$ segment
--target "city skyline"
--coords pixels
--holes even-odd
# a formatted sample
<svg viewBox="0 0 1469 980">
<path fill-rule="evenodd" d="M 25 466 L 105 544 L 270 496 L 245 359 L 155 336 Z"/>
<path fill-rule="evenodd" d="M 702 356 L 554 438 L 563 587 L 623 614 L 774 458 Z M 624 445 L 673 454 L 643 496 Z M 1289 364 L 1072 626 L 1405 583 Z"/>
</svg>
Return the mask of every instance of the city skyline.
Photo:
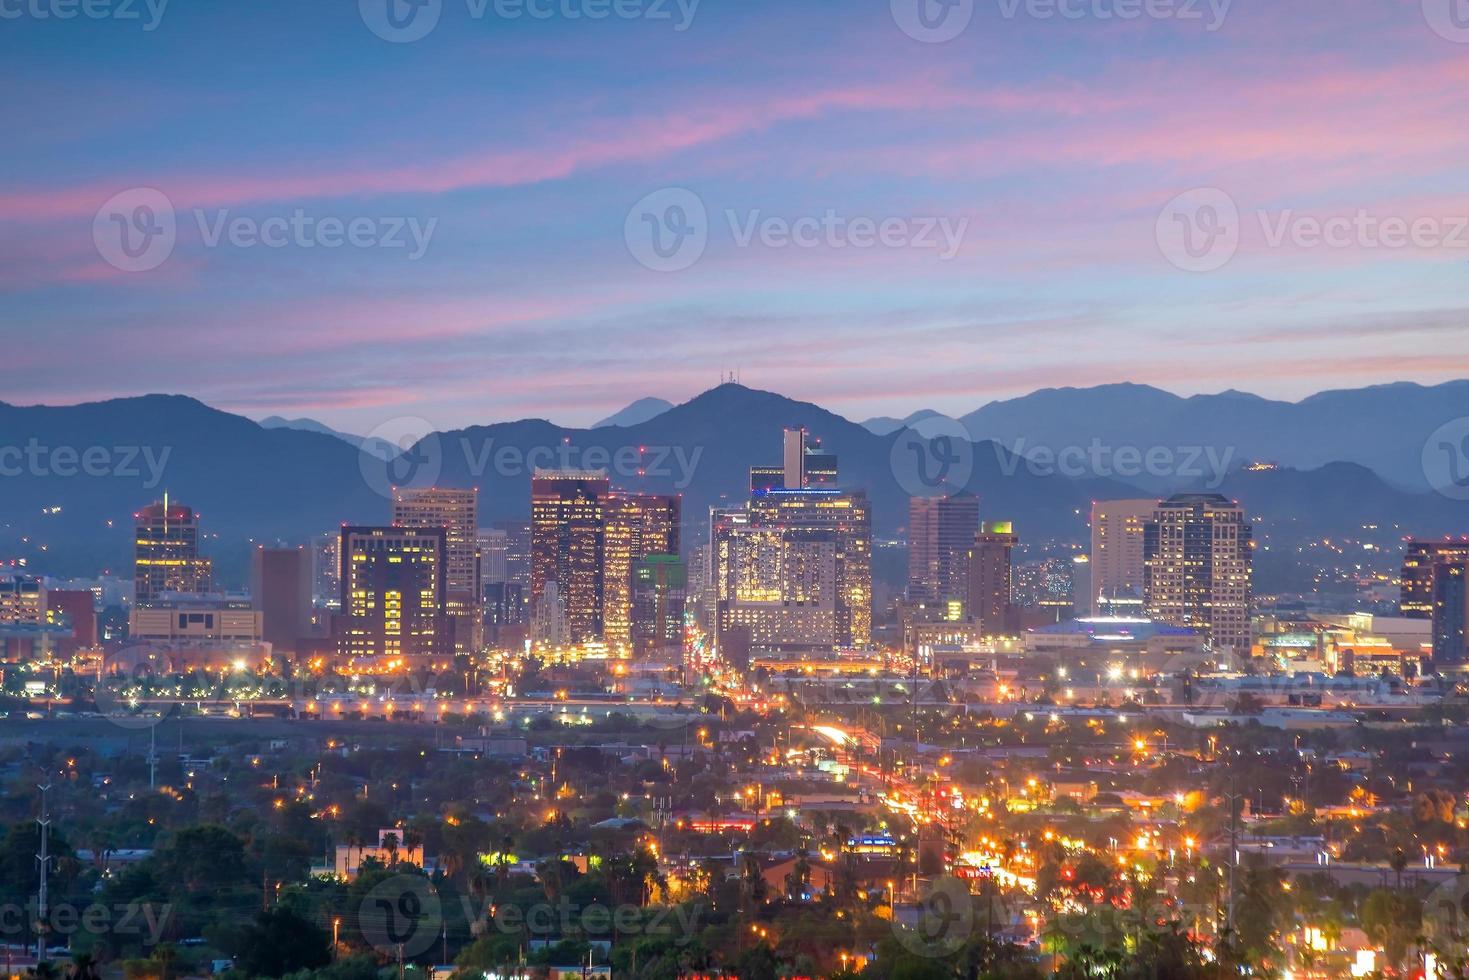
<svg viewBox="0 0 1469 980">
<path fill-rule="evenodd" d="M 1103 17 L 1107 4 L 1073 5 L 1081 16 L 1045 16 L 1034 1 L 976 5 L 963 31 L 940 44 L 909 36 L 885 3 L 847 11 L 706 2 L 662 5 L 670 19 L 503 16 L 444 2 L 436 28 L 412 44 L 383 40 L 354 8 L 166 6 L 157 21 L 36 18 L 21 10 L 0 41 L 8 65 L 33 84 L 5 113 L 15 142 L 1 199 L 8 327 L 54 338 L 9 357 L 0 384 L 9 402 L 69 402 L 185 386 L 208 403 L 254 415 L 307 415 L 359 431 L 386 414 L 461 420 L 547 415 L 587 423 L 644 394 L 686 399 L 732 369 L 748 383 L 828 404 L 854 418 L 928 407 L 953 413 L 1041 386 L 1134 380 L 1189 391 L 1241 388 L 1273 397 L 1404 378 L 1429 383 L 1467 374 L 1458 218 L 1469 213 L 1462 186 L 1465 46 L 1421 4 L 1165 5 L 1175 16 Z M 93 225 L 112 196 L 154 187 L 177 213 L 177 245 L 156 269 L 126 272 L 100 252 Z M 1158 235 L 1174 198 L 1200 188 L 1219 188 L 1240 211 L 1238 253 L 1203 274 L 1175 267 Z M 690 190 L 708 212 L 707 245 L 693 266 L 665 273 L 646 267 L 626 237 L 647 197 Z M 1436 247 L 1377 247 L 1356 229 L 1345 248 L 1312 240 L 1300 222 L 1354 218 L 1370 223 L 1436 221 Z M 830 211 L 842 226 L 811 247 L 792 244 L 762 222 L 823 222 Z M 321 246 L 323 220 L 372 222 L 369 246 Z M 896 247 L 850 247 L 851 221 L 897 221 Z M 300 212 L 310 227 L 277 249 L 250 237 Z"/>
</svg>

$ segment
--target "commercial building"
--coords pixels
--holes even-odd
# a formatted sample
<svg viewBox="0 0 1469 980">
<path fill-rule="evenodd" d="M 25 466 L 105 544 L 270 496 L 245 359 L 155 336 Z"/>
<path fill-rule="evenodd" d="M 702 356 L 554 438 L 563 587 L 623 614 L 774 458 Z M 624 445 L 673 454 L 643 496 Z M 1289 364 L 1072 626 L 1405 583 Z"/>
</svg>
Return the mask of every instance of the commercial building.
<svg viewBox="0 0 1469 980">
<path fill-rule="evenodd" d="M 979 626 L 984 635 L 994 636 L 1015 632 L 1017 624 L 1012 597 L 1012 576 L 1013 550 L 1019 541 L 1010 522 L 987 523 L 975 537 L 968 553 L 968 604 L 971 617 Z"/>
<path fill-rule="evenodd" d="M 1215 651 L 1246 655 L 1250 648 L 1250 607 L 1252 592 L 1252 529 L 1239 505 L 1218 494 L 1184 493 L 1160 502 L 1144 531 L 1145 599 L 1149 617 L 1167 624 L 1203 630 Z"/>
<path fill-rule="evenodd" d="M 610 487 L 606 475 L 599 471 L 538 471 L 533 475 L 531 507 L 531 599 L 537 641 L 559 645 L 602 641 L 604 630 L 605 586 L 603 567 L 605 536 L 605 506 Z M 556 585 L 548 596 L 548 585 Z"/>
<path fill-rule="evenodd" d="M 633 569 L 631 631 L 634 654 L 641 659 L 658 659 L 674 664 L 682 664 L 685 607 L 687 595 L 687 576 L 684 564 L 676 554 L 651 554 L 638 559 Z"/>
<path fill-rule="evenodd" d="M 135 514 L 135 579 L 134 600 L 137 605 L 149 605 L 162 593 L 203 595 L 211 592 L 212 568 L 210 560 L 199 554 L 200 517 L 189 507 L 173 503 L 165 496 L 164 500 L 147 506 Z"/>
<path fill-rule="evenodd" d="M 1090 552 L 1091 585 L 1085 595 L 1074 596 L 1076 608 L 1095 616 L 1117 607 L 1116 603 L 1135 602 L 1140 610 L 1145 586 L 1144 540 L 1146 526 L 1152 519 L 1159 502 L 1156 498 L 1093 501 L 1090 520 L 1091 547 Z"/>
<path fill-rule="evenodd" d="M 480 605 L 482 600 L 478 524 L 478 490 L 428 487 L 395 489 L 394 495 L 393 525 L 400 527 L 442 527 L 445 531 L 445 605 L 454 627 L 454 651 L 459 654 L 477 653 L 483 645 Z"/>
<path fill-rule="evenodd" d="M 1406 543 L 1402 565 L 1399 609 L 1402 616 L 1421 619 L 1431 619 L 1434 611 L 1434 584 L 1435 572 L 1438 567 L 1469 563 L 1469 540 L 1446 539 L 1431 541 L 1412 539 Z"/>
<path fill-rule="evenodd" d="M 907 595 L 909 602 L 938 607 L 944 619 L 957 620 L 966 616 L 969 597 L 969 553 L 979 529 L 979 499 L 971 494 L 963 493 L 950 496 L 910 498 L 908 536 L 909 553 Z"/>
<path fill-rule="evenodd" d="M 285 549 L 257 547 L 252 554 L 251 571 L 251 596 L 254 609 L 262 614 L 262 637 L 281 655 L 293 652 L 299 641 L 311 634 L 312 589 L 311 554 L 304 548 Z"/>
<path fill-rule="evenodd" d="M 428 664 L 442 667 L 453 653 L 453 621 L 446 612 L 446 563 L 447 531 L 442 527 L 343 527 L 340 548 L 343 560 L 341 611 L 336 621 L 339 652 L 352 668 L 368 671 L 389 671 Z"/>
<path fill-rule="evenodd" d="M 679 555 L 681 500 L 675 496 L 629 493 L 611 490 L 604 501 L 603 568 L 603 639 L 614 651 L 631 649 L 634 570 L 638 562 L 649 555 Z"/>
</svg>

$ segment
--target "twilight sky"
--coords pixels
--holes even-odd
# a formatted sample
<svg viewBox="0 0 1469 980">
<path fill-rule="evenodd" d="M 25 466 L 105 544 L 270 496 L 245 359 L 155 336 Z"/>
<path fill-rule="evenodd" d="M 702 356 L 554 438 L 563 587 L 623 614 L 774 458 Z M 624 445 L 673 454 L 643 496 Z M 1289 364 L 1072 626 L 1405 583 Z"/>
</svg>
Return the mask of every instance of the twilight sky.
<svg viewBox="0 0 1469 980">
<path fill-rule="evenodd" d="M 88 0 L 95 15 L 59 19 L 82 0 L 0 0 L 0 130 L 0 401 L 61 403 L 154 391 L 183 392 L 244 415 L 307 415 L 356 432 L 415 415 L 441 428 L 529 415 L 585 424 L 644 394 L 684 400 L 737 368 L 744 383 L 814 401 L 854 418 L 926 407 L 957 413 L 1042 386 L 1136 380 L 1187 393 L 1235 387 L 1277 397 L 1394 380 L 1443 381 L 1469 372 L 1469 3 L 1454 0 L 1058 0 L 1012 0 L 955 0 L 970 22 L 950 41 L 924 40 L 910 0 L 704 0 L 600 0 L 426 0 L 439 19 L 419 41 L 391 41 L 384 0 L 168 0 Z M 118 242 L 159 244 L 160 199 L 174 212 L 173 251 L 144 251 L 139 272 Z M 678 250 L 665 272 L 647 237 L 657 225 L 665 252 L 686 225 L 704 250 Z M 768 221 L 812 223 L 797 243 Z"/>
</svg>

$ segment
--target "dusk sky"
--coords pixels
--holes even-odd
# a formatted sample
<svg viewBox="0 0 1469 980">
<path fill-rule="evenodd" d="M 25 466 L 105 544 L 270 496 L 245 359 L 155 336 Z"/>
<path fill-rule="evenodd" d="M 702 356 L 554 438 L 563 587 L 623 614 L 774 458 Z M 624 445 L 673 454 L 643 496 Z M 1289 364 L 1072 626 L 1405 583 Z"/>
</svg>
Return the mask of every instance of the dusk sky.
<svg viewBox="0 0 1469 980">
<path fill-rule="evenodd" d="M 304 415 L 359 432 L 399 416 L 419 416 L 442 428 L 532 415 L 586 424 L 645 394 L 683 401 L 737 369 L 744 383 L 816 402 L 854 418 L 932 408 L 957 414 L 1041 387 L 1137 380 L 1186 394 L 1234 387 L 1278 398 L 1401 379 L 1433 383 L 1469 374 L 1469 10 L 1450 20 L 1449 0 L 1175 0 L 1169 16 L 1112 17 L 1134 0 L 1070 0 L 1073 16 L 1044 16 L 1055 0 L 976 0 L 969 24 L 947 42 L 905 34 L 903 0 L 662 0 L 621 0 L 643 17 L 571 18 L 613 0 L 537 0 L 548 17 L 476 0 L 444 0 L 426 37 L 386 41 L 368 26 L 389 0 L 170 0 L 158 19 L 143 0 L 92 0 L 106 17 L 55 18 L 65 0 L 0 0 L 4 151 L 0 158 L 0 401 L 55 404 L 157 391 L 180 392 L 249 416 Z M 1212 271 L 1180 270 L 1168 243 L 1169 201 L 1195 188 L 1218 188 L 1238 209 L 1238 252 Z M 155 268 L 128 272 L 107 249 L 105 202 L 123 192 L 125 222 L 139 216 L 135 188 L 155 188 L 175 211 L 176 245 Z M 667 219 L 668 187 L 690 192 L 706 211 L 703 252 L 685 268 L 660 272 L 639 262 L 640 200 Z M 260 229 L 300 212 L 308 223 L 358 220 L 365 243 L 328 245 L 326 230 L 293 233 L 281 247 L 211 235 L 225 220 Z M 860 246 L 856 227 L 801 244 L 742 231 L 767 218 L 821 220 L 887 225 L 892 241 Z M 1309 219 L 1354 219 L 1345 240 L 1314 241 Z M 1415 227 L 1415 242 L 1387 248 L 1387 223 Z M 939 228 L 963 232 L 950 250 Z"/>
</svg>

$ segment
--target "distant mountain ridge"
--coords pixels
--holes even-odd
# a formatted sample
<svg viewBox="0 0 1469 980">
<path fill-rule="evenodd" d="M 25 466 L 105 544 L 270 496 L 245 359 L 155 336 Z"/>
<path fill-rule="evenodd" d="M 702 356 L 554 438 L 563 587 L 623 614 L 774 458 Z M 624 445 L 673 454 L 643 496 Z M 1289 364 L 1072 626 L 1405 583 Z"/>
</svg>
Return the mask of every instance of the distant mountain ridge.
<svg viewBox="0 0 1469 980">
<path fill-rule="evenodd" d="M 267 429 L 284 428 L 312 432 L 331 436 L 346 442 L 350 445 L 363 449 L 384 460 L 390 459 L 398 453 L 398 448 L 388 441 L 373 437 L 366 437 L 341 432 L 313 419 L 305 418 L 288 419 L 278 416 L 269 416 L 259 421 L 260 426 Z"/>
<path fill-rule="evenodd" d="M 624 427 L 637 425 L 650 420 L 674 407 L 672 403 L 662 398 L 645 397 L 635 401 L 616 413 L 593 424 L 592 428 L 599 428 L 611 426 L 620 426 Z"/>
<path fill-rule="evenodd" d="M 391 484 L 417 477 L 448 486 L 479 486 L 482 522 L 528 516 L 530 475 L 537 466 L 608 468 L 615 486 L 683 495 L 686 549 L 702 540 L 710 507 L 735 505 L 747 498 L 749 466 L 780 461 L 782 428 L 802 425 L 839 457 L 843 485 L 864 488 L 871 498 L 877 539 L 891 539 L 903 533 L 917 447 L 903 442 L 905 432 L 881 435 L 813 404 L 726 383 L 639 423 L 578 430 L 534 418 L 428 434 L 389 466 L 333 433 L 263 425 L 179 395 L 155 395 L 64 407 L 0 405 L 0 561 L 24 560 L 29 568 L 55 575 L 88 575 L 130 567 L 132 512 L 167 492 L 201 512 L 207 547 L 227 584 L 241 585 L 248 549 L 258 543 L 300 544 L 343 523 L 387 523 Z M 1319 468 L 1240 469 L 1238 454 L 1227 471 L 1173 474 L 1180 485 L 1202 485 L 1235 496 L 1276 529 L 1270 546 L 1282 552 L 1325 536 L 1350 536 L 1367 523 L 1394 528 L 1397 535 L 1455 533 L 1469 528 L 1469 503 L 1392 487 L 1363 465 L 1337 460 Z M 960 446 L 970 476 L 962 485 L 980 496 L 984 519 L 1012 519 L 1028 544 L 1084 542 L 1091 501 L 1139 495 L 1130 473 L 1075 471 L 1018 457 L 993 441 Z M 978 421 L 996 433 L 1029 437 L 1032 448 L 1049 439 L 1078 438 L 1078 423 L 1053 403 L 1085 404 L 1087 393 L 1059 391 L 1043 394 L 1037 426 L 1024 430 L 1015 418 L 1015 403 L 997 403 Z M 65 450 L 95 450 L 110 461 L 108 472 L 81 476 Z M 1183 414 L 1174 395 L 1142 388 L 1127 396 Z M 1136 424 L 1142 439 L 1183 439 L 1151 417 Z M 43 447 L 42 462 L 8 466 L 15 448 Z M 1120 432 L 1121 419 L 1099 416 L 1091 423 L 1104 433 Z M 1254 405 L 1250 396 L 1206 396 Z M 883 560 L 901 563 L 891 549 L 881 549 Z"/>
</svg>

